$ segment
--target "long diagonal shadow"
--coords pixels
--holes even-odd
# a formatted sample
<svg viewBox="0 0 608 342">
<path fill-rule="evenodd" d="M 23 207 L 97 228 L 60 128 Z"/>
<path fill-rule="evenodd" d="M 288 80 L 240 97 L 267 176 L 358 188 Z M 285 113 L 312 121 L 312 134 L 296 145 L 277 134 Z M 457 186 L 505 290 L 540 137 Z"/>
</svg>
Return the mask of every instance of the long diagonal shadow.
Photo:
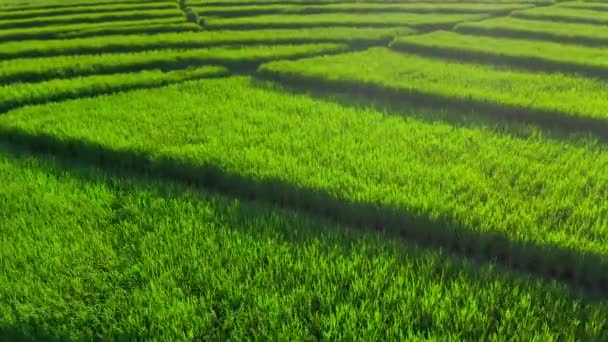
<svg viewBox="0 0 608 342">
<path fill-rule="evenodd" d="M 322 218 L 356 229 L 378 231 L 392 237 L 405 239 L 427 248 L 440 249 L 484 263 L 494 262 L 510 269 L 563 282 L 594 296 L 608 297 L 608 258 L 602 255 L 590 253 L 583 254 L 565 247 L 510 240 L 507 236 L 501 233 L 483 233 L 449 222 L 374 203 L 349 201 L 319 190 L 297 186 L 279 179 L 258 179 L 230 172 L 215 164 L 194 165 L 168 157 L 153 160 L 145 153 L 109 149 L 99 144 L 75 139 L 59 139 L 51 135 L 31 135 L 22 131 L 9 129 L 0 129 L 0 139 L 25 149 L 38 153 L 48 153 L 94 165 L 105 170 L 124 170 L 182 182 L 189 185 L 244 199 L 257 201 Z"/>
<path fill-rule="evenodd" d="M 352 99 L 356 99 L 382 107 L 399 109 L 405 107 L 417 106 L 425 108 L 437 109 L 436 113 L 441 117 L 430 118 L 434 120 L 440 119 L 456 124 L 475 124 L 469 117 L 474 116 L 475 120 L 497 127 L 505 124 L 526 125 L 532 125 L 539 129 L 549 137 L 563 139 L 573 134 L 580 135 L 589 135 L 603 142 L 608 141 L 608 119 L 593 117 L 576 116 L 556 111 L 530 109 L 513 105 L 501 104 L 468 98 L 452 98 L 436 94 L 413 90 L 399 90 L 387 88 L 375 84 L 336 80 L 329 81 L 318 77 L 309 77 L 300 75 L 280 74 L 259 69 L 255 76 L 258 80 L 274 82 L 282 88 L 298 93 L 306 93 L 326 98 L 336 95 L 344 95 L 339 101 L 343 104 L 353 103 Z M 267 86 L 262 82 L 257 82 L 262 86 Z M 449 113 L 445 113 L 446 108 L 450 109 Z"/>
</svg>

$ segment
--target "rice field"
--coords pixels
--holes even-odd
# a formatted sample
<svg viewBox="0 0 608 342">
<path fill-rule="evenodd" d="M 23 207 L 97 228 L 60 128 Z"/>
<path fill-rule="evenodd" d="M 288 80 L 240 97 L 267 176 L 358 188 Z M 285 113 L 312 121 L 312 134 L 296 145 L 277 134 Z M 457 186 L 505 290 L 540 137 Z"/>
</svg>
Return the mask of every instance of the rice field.
<svg viewBox="0 0 608 342">
<path fill-rule="evenodd" d="M 161 341 L 240 340 L 529 340 L 608 341 L 608 28 L 608 3 L 585 1 L 517 0 L 426 0 L 422 1 L 320 0 L 7 0 L 0 2 L 0 326 L 0 341 L 156 340 Z"/>
</svg>

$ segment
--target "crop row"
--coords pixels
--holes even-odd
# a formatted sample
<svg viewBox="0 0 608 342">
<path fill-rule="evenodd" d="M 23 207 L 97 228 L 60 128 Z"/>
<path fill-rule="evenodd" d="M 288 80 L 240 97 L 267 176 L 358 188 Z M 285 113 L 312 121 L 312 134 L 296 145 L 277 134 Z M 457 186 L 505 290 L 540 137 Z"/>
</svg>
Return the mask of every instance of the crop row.
<svg viewBox="0 0 608 342">
<path fill-rule="evenodd" d="M 133 4 L 150 3 L 167 2 L 164 0 L 92 0 L 45 0 L 44 2 L 38 1 L 28 2 L 19 0 L 11 2 L 10 0 L 4 0 L 0 5 L 0 11 L 13 11 L 17 12 L 41 9 L 64 8 L 90 6 L 98 6 L 118 4 L 127 4 L 131 3 Z"/>
<path fill-rule="evenodd" d="M 138 175 L 134 176 L 98 170 L 55 158 L 26 156 L 0 143 L 0 179 L 8 180 L 0 193 L 0 220 L 4 229 L 0 248 L 3 270 L 0 274 L 0 298 L 12 308 L 0 311 L 4 331 L 16 331 L 18 335 L 47 340 L 49 335 L 59 339 L 145 340 L 159 338 L 174 340 L 274 338 L 288 340 L 327 339 L 406 339 L 429 338 L 459 340 L 478 340 L 490 336 L 507 336 L 524 340 L 604 340 L 608 310 L 604 303 L 578 298 L 559 284 L 549 283 L 461 260 L 368 234 L 353 232 L 330 223 L 255 203 L 237 200 Z"/>
<path fill-rule="evenodd" d="M 320 5 L 312 4 L 307 5 L 287 4 L 254 5 L 234 6 L 213 6 L 205 7 L 203 3 L 200 7 L 192 6 L 201 16 L 216 16 L 229 17 L 253 15 L 268 14 L 300 14 L 323 13 L 354 13 L 361 12 L 365 13 L 384 12 L 436 13 L 504 13 L 516 10 L 530 7 L 530 4 L 511 4 L 457 3 L 388 3 L 337 3 Z"/>
<path fill-rule="evenodd" d="M 169 32 L 176 32 L 199 31 L 200 26 L 185 22 L 183 18 L 169 18 L 163 19 L 147 20 L 143 22 L 133 21 L 120 21 L 97 23 L 92 23 L 65 25 L 37 28 L 28 28 L 5 30 L 0 30 L 0 40 L 5 42 L 12 41 L 51 39 L 66 39 L 108 35 L 147 34 Z M 46 43 L 37 42 L 41 45 Z"/>
<path fill-rule="evenodd" d="M 363 3 L 363 1 L 343 0 L 316 0 L 312 2 L 309 0 L 203 0 L 186 0 L 187 4 L 192 7 L 209 6 L 237 6 L 260 5 L 320 5 L 329 4 L 352 3 Z M 525 4 L 550 5 L 556 3 L 552 0 L 467 0 L 466 3 L 475 4 L 493 4 L 499 6 L 507 4 Z M 426 0 L 421 2 L 420 0 L 399 0 L 398 3 L 408 4 L 409 3 L 450 4 L 462 4 L 461 0 Z M 391 0 L 369 0 L 364 3 L 385 4 L 391 4 L 397 1 Z"/>
<path fill-rule="evenodd" d="M 95 37 L 76 39 L 39 41 L 33 40 L 0 44 L 0 58 L 6 59 L 11 58 L 48 56 L 91 53 L 138 51 L 152 49 L 185 48 L 206 47 L 215 45 L 236 44 L 260 44 L 332 42 L 355 44 L 369 44 L 387 42 L 396 36 L 412 33 L 412 29 L 404 28 L 327 28 L 295 29 L 259 30 L 245 31 L 212 31 L 202 34 L 194 32 L 168 33 L 153 35 L 135 35 Z"/>
<path fill-rule="evenodd" d="M 11 29 L 23 27 L 31 27 L 70 24 L 77 23 L 97 23 L 103 21 L 145 20 L 152 19 L 176 17 L 183 17 L 183 12 L 176 7 L 171 9 L 132 11 L 122 11 L 90 14 L 90 13 L 72 15 L 28 18 L 29 19 L 5 20 L 0 20 L 0 29 Z"/>
<path fill-rule="evenodd" d="M 608 151 L 594 140 L 582 140 L 576 144 L 547 137 L 536 131 L 506 134 L 475 122 L 475 117 L 466 116 L 468 125 L 455 125 L 436 120 L 437 110 L 409 109 L 405 119 L 402 112 L 381 111 L 365 106 L 346 106 L 335 102 L 274 90 L 265 84 L 252 85 L 247 77 L 189 83 L 160 90 L 125 93 L 101 99 L 84 99 L 40 107 L 25 107 L 0 116 L 0 131 L 14 142 L 96 163 L 174 177 L 233 195 L 267 202 L 329 218 L 353 227 L 374 228 L 428 245 L 454 250 L 486 260 L 494 259 L 506 264 L 605 290 L 608 286 L 608 245 L 606 240 L 608 228 Z M 349 76 L 363 78 L 379 77 L 394 83 L 387 74 L 396 75 L 405 86 L 416 82 L 403 68 L 411 65 L 411 75 L 428 73 L 416 59 L 395 59 L 387 49 L 339 57 L 316 58 L 294 63 L 272 63 L 265 70 L 281 69 L 293 73 L 327 74 L 335 80 Z M 457 73 L 463 70 L 448 65 L 436 71 L 432 84 L 456 91 L 462 88 L 451 81 L 449 72 Z M 457 112 L 451 111 L 445 117 L 455 118 Z M 470 80 L 470 85 L 480 83 L 478 78 Z M 499 85 L 503 79 L 491 81 Z"/>
<path fill-rule="evenodd" d="M 97 75 L 67 79 L 58 79 L 36 83 L 18 83 L 0 86 L 0 113 L 16 107 L 28 105 L 103 94 L 137 88 L 157 87 L 164 85 L 198 78 L 228 75 L 228 70 L 222 67 L 214 66 L 203 66 L 203 67 L 163 72 L 159 70 L 148 70 L 132 73 Z"/>
<path fill-rule="evenodd" d="M 601 11 L 608 11 L 608 4 L 600 2 L 594 2 L 590 1 L 586 2 L 580 1 L 570 1 L 566 2 L 561 2 L 556 4 L 558 5 L 555 6 L 571 8 L 582 9 Z"/>
<path fill-rule="evenodd" d="M 578 23 L 586 23 L 602 25 L 608 24 L 608 12 L 602 11 L 597 11 L 589 9 L 582 9 L 553 6 L 551 7 L 541 7 L 520 11 L 516 11 L 512 13 L 513 16 L 523 18 L 548 20 Z"/>
<path fill-rule="evenodd" d="M 152 10 L 176 8 L 177 4 L 173 2 L 143 2 L 139 3 L 118 3 L 102 4 L 98 6 L 79 6 L 60 8 L 40 9 L 16 11 L 4 11 L 0 9 L 0 20 L 9 20 L 42 17 L 91 13 L 116 12 L 121 11 Z"/>
<path fill-rule="evenodd" d="M 548 20 L 544 21 L 538 20 L 530 20 L 506 17 L 504 18 L 497 18 L 475 22 L 461 23 L 456 26 L 456 30 L 466 33 L 517 37 L 527 39 L 538 39 L 579 44 L 596 45 L 608 45 L 608 28 L 598 25 L 570 23 L 557 22 Z"/>
<path fill-rule="evenodd" d="M 278 61 L 262 66 L 262 72 L 282 76 L 317 80 L 321 83 L 333 82 L 347 84 L 356 87 L 374 87 L 399 97 L 424 100 L 426 95 L 429 101 L 462 103 L 465 107 L 476 104 L 482 107 L 486 105 L 504 107 L 504 111 L 513 118 L 549 125 L 563 125 L 570 128 L 576 123 L 587 123 L 588 127 L 608 122 L 608 115 L 604 109 L 608 95 L 608 83 L 573 75 L 533 73 L 494 67 L 490 65 L 474 64 L 466 64 L 396 52 L 385 48 L 374 48 L 366 51 L 294 61 Z M 497 110 L 496 115 L 502 112 Z"/>
<path fill-rule="evenodd" d="M 406 51 L 467 60 L 477 60 L 519 65 L 526 68 L 564 72 L 572 72 L 583 73 L 593 77 L 603 77 L 608 76 L 608 48 L 590 47 L 558 43 L 534 41 L 522 39 L 483 37 L 444 31 L 436 31 L 426 34 L 402 37 L 398 37 L 391 43 L 391 47 Z"/>
<path fill-rule="evenodd" d="M 220 29 L 252 29 L 275 28 L 291 28 L 306 27 L 304 28 L 331 26 L 371 27 L 404 26 L 425 28 L 450 26 L 464 21 L 481 19 L 487 14 L 429 14 L 407 13 L 396 13 L 391 11 L 383 13 L 374 13 L 370 14 L 356 13 L 340 13 L 299 15 L 295 14 L 265 15 L 231 18 L 206 18 L 204 22 L 206 28 L 215 30 Z"/>
<path fill-rule="evenodd" d="M 327 43 L 323 44 L 280 45 L 227 46 L 185 50 L 152 50 L 135 53 L 127 53 L 63 56 L 43 58 L 21 59 L 15 59 L 0 62 L 0 84 L 11 82 L 29 82 L 55 78 L 62 78 L 95 74 L 104 74 L 155 68 L 181 68 L 194 65 L 211 64 L 217 64 L 239 68 L 251 67 L 252 63 L 257 65 L 262 62 L 277 59 L 294 58 L 329 53 L 343 52 L 348 50 L 348 45 Z"/>
</svg>

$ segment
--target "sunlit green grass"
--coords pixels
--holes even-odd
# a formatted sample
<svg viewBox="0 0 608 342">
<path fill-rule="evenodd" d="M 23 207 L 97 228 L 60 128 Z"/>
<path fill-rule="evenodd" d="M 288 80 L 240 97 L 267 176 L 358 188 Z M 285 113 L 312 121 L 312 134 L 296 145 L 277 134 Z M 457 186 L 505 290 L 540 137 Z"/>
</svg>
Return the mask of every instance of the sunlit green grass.
<svg viewBox="0 0 608 342">
<path fill-rule="evenodd" d="M 465 32 L 513 36 L 524 38 L 530 40 L 539 38 L 556 41 L 562 41 L 571 42 L 577 44 L 591 43 L 608 46 L 608 28 L 600 25 L 572 23 L 566 23 L 548 20 L 534 20 L 505 17 L 501 17 L 475 22 L 468 22 L 456 25 L 455 30 Z"/>
<path fill-rule="evenodd" d="M 551 7 L 542 7 L 513 12 L 513 16 L 522 18 L 541 19 L 555 21 L 586 23 L 604 25 L 608 23 L 608 12 L 602 11 L 597 11 L 590 9 L 582 9 L 553 6 Z"/>
<path fill-rule="evenodd" d="M 486 14 L 438 14 L 398 13 L 389 11 L 384 13 L 342 13 L 304 14 L 292 14 L 262 15 L 246 17 L 228 18 L 205 18 L 205 27 L 212 29 L 253 28 L 279 28 L 302 27 L 337 26 L 351 26 L 355 27 L 359 26 L 363 27 L 370 26 L 396 26 L 400 25 L 412 27 L 417 27 L 442 26 L 459 23 L 469 20 L 475 20 L 482 19 Z"/>
<path fill-rule="evenodd" d="M 285 182 L 301 189 L 314 189 L 346 203 L 372 203 L 424 218 L 430 222 L 481 233 L 500 232 L 510 240 L 570 249 L 578 253 L 591 252 L 600 255 L 608 254 L 606 241 L 608 228 L 607 177 L 608 154 L 603 146 L 592 141 L 575 145 L 545 137 L 539 132 L 524 138 L 497 132 L 485 126 L 456 127 L 448 123 L 424 121 L 424 117 L 433 118 L 433 112 L 412 109 L 405 118 L 397 113 L 384 113 L 368 108 L 346 107 L 327 101 L 251 86 L 247 77 L 189 83 L 160 90 L 151 90 L 12 111 L 0 117 L 0 126 L 3 131 L 19 131 L 21 144 L 40 135 L 51 137 L 42 146 L 75 156 L 95 159 L 103 154 L 109 166 L 143 162 L 131 159 L 130 154 L 142 154 L 151 165 L 139 165 L 141 169 L 165 167 L 163 160 L 175 160 L 178 169 L 172 172 L 196 181 L 198 168 L 203 169 L 210 165 L 241 178 L 256 181 L 275 180 Z M 265 189 L 243 182 L 224 180 L 220 178 L 216 184 L 240 194 L 248 193 L 280 201 L 282 188 Z M 321 65 L 330 69 L 337 78 L 341 76 L 340 64 L 312 59 L 301 64 L 305 70 L 320 72 Z M 346 55 L 361 76 L 372 74 L 356 61 L 356 55 Z M 296 203 L 298 207 L 332 205 L 328 202 L 308 203 L 312 198 L 301 198 L 306 203 Z M 115 155 L 108 157 L 103 150 L 128 153 L 121 159 Z M 367 59 L 370 67 L 375 63 L 386 63 L 386 58 Z M 403 224 L 399 229 L 430 229 Z M 298 72 L 298 64 L 293 64 L 292 72 Z M 199 174 L 200 179 L 208 177 L 205 172 Z M 278 68 L 290 64 L 276 64 Z"/>
<path fill-rule="evenodd" d="M 576 298 L 560 285 L 517 276 L 490 266 L 478 266 L 373 234 L 358 233 L 324 222 L 250 202 L 228 198 L 139 175 L 110 174 L 75 164 L 17 154 L 0 144 L 0 179 L 7 180 L 0 193 L 0 266 L 0 339 L 124 340 L 279 339 L 364 339 L 368 340 L 434 339 L 467 340 L 514 338 L 543 341 L 554 339 L 603 340 L 606 336 L 607 304 Z"/>
<path fill-rule="evenodd" d="M 117 92 L 123 90 L 145 87 L 156 87 L 172 83 L 205 77 L 219 76 L 229 74 L 227 69 L 217 66 L 203 66 L 196 68 L 163 72 L 159 70 L 147 70 L 136 72 L 86 76 L 64 79 L 55 79 L 47 81 L 34 83 L 16 83 L 0 86 L 0 110 L 5 111 L 9 109 L 30 104 L 42 103 L 67 99 Z"/>
<path fill-rule="evenodd" d="M 231 5 L 221 6 L 215 5 L 211 6 L 207 6 L 203 3 L 197 6 L 191 6 L 203 16 L 229 16 L 265 14 L 273 13 L 292 14 L 327 13 L 347 13 L 362 12 L 366 13 L 381 12 L 389 12 L 394 11 L 399 12 L 422 13 L 506 13 L 513 10 L 528 8 L 530 4 L 518 3 L 512 4 L 460 3 L 370 3 L 361 2 L 357 3 L 304 4 L 269 4 L 243 5 L 237 6 Z"/>
<path fill-rule="evenodd" d="M 510 112 L 514 117 L 523 110 L 530 119 L 534 119 L 534 112 L 557 112 L 554 116 L 542 115 L 549 125 L 552 120 L 560 120 L 560 116 L 586 118 L 608 119 L 607 113 L 604 109 L 608 103 L 608 83 L 599 80 L 562 74 L 547 74 L 505 69 L 482 64 L 467 64 L 403 53 L 383 48 L 374 48 L 366 51 L 292 61 L 280 61 L 262 66 L 262 71 L 305 81 L 332 82 L 346 83 L 355 88 L 368 86 L 383 90 L 392 94 L 412 97 L 428 95 L 435 97 L 433 101 L 440 103 L 442 99 L 466 103 L 473 101 L 484 104 L 491 104 L 508 107 L 507 116 Z"/>
<path fill-rule="evenodd" d="M 576 71 L 588 69 L 594 75 L 608 75 L 608 48 L 578 46 L 573 44 L 566 44 L 551 42 L 542 42 L 522 39 L 483 37 L 446 31 L 436 31 L 431 33 L 397 38 L 391 43 L 391 47 L 408 51 L 423 52 L 441 56 L 456 57 L 466 60 L 471 59 L 490 59 L 495 62 L 510 63 L 533 69 L 538 68 L 548 68 L 565 72 Z"/>
<path fill-rule="evenodd" d="M 390 40 L 396 36 L 413 33 L 413 29 L 396 27 L 378 28 L 324 27 L 326 28 L 292 29 L 278 29 L 235 31 L 228 30 L 222 31 L 167 33 L 151 35 L 134 35 L 95 37 L 60 40 L 35 40 L 0 44 L 0 57 L 8 59 L 22 57 L 45 56 L 123 51 L 124 52 L 157 49 L 206 47 L 215 45 L 236 44 L 264 44 L 332 42 L 373 44 Z"/>
<path fill-rule="evenodd" d="M 74 23 L 99 22 L 117 20 L 141 20 L 176 17 L 183 17 L 183 12 L 177 8 L 124 11 L 93 13 L 73 14 L 57 16 L 43 16 L 21 19 L 14 19 L 0 20 L 0 29 L 6 29 L 24 27 L 33 27 L 68 24 Z"/>
<path fill-rule="evenodd" d="M 229 46 L 213 47 L 201 49 L 181 50 L 152 50 L 135 53 L 127 53 L 62 56 L 44 58 L 14 59 L 0 62 L 0 84 L 12 82 L 29 81 L 107 73 L 113 73 L 154 68 L 174 68 L 206 64 L 212 64 L 229 65 L 235 68 L 244 67 L 251 63 L 259 63 L 274 59 L 291 58 L 330 53 L 335 53 L 348 50 L 348 45 L 327 43 L 325 44 L 274 45 Z"/>
</svg>

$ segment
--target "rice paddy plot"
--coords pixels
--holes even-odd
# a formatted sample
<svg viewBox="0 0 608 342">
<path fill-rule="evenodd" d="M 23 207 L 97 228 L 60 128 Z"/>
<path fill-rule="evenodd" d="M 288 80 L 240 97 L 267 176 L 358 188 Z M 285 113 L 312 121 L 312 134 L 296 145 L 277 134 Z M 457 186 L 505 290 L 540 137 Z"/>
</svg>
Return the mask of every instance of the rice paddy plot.
<svg viewBox="0 0 608 342">
<path fill-rule="evenodd" d="M 103 75 L 97 75 L 67 79 L 58 79 L 35 83 L 15 83 L 8 85 L 0 86 L 0 113 L 13 108 L 33 104 L 51 102 L 110 93 L 132 89 L 156 87 L 178 82 L 200 78 L 223 76 L 228 74 L 228 70 L 218 66 L 203 66 L 201 67 L 170 71 L 165 72 L 160 70 L 146 70 L 138 72 Z"/>
<path fill-rule="evenodd" d="M 598 11 L 608 11 L 608 4 L 600 2 L 595 2 L 587 1 L 589 2 L 577 1 L 570 1 L 566 2 L 560 2 L 556 4 L 556 6 L 570 8 L 582 9 Z"/>
<path fill-rule="evenodd" d="M 328 4 L 351 3 L 405 3 L 403 4 L 412 3 L 421 4 L 425 3 L 434 4 L 459 4 L 463 2 L 459 0 L 426 0 L 422 1 L 418 0 L 375 0 L 371 1 L 365 0 L 281 0 L 185 0 L 186 5 L 194 7 L 199 6 L 238 6 L 260 4 L 258 5 L 281 4 L 286 5 L 290 4 L 297 5 L 321 5 Z M 556 2 L 552 0 L 467 0 L 466 3 L 475 4 L 493 4 L 497 5 L 510 4 L 552 5 Z"/>
<path fill-rule="evenodd" d="M 192 6 L 201 16 L 220 17 L 227 17 L 246 16 L 266 14 L 300 14 L 323 13 L 363 13 L 386 12 L 431 13 L 507 13 L 514 10 L 528 8 L 531 6 L 527 4 L 498 4 L 468 3 L 464 4 L 456 3 L 362 3 L 336 3 L 316 5 L 283 4 L 228 6 Z"/>
<path fill-rule="evenodd" d="M 534 70 L 546 70 L 564 72 L 582 73 L 592 77 L 608 77 L 608 48 L 579 46 L 571 44 L 507 38 L 483 37 L 446 31 L 436 31 L 430 33 L 412 36 L 398 37 L 391 43 L 391 47 L 401 50 L 444 57 L 450 57 L 465 60 L 478 60 L 510 65 L 514 65 Z"/>
<path fill-rule="evenodd" d="M 348 51 L 348 45 L 327 43 L 325 44 L 271 45 L 227 46 L 185 50 L 152 50 L 135 53 L 127 53 L 61 56 L 44 58 L 20 59 L 9 60 L 0 62 L 0 84 L 14 82 L 37 81 L 55 78 L 62 78 L 98 74 L 114 73 L 159 68 L 169 69 L 208 64 L 215 64 L 230 66 L 232 70 L 251 68 L 262 62 L 278 59 L 287 59 L 315 55 Z"/>
<path fill-rule="evenodd" d="M 276 15 L 263 15 L 247 17 L 227 18 L 205 18 L 204 23 L 206 28 L 213 30 L 222 29 L 252 29 L 275 28 L 306 28 L 331 26 L 376 27 L 404 26 L 416 28 L 444 27 L 470 20 L 478 20 L 484 18 L 486 14 L 427 14 L 386 12 L 369 14 L 355 13 L 341 13 L 294 15 L 290 14 Z"/>
<path fill-rule="evenodd" d="M 490 65 L 462 63 L 397 52 L 384 48 L 373 48 L 366 51 L 292 61 L 279 61 L 266 64 L 261 67 L 261 72 L 271 77 L 284 78 L 310 85 L 313 81 L 330 86 L 335 83 L 347 88 L 374 91 L 412 100 L 435 104 L 448 103 L 454 106 L 478 106 L 482 108 L 486 105 L 493 107 L 497 115 L 503 111 L 514 119 L 534 121 L 542 124 L 572 126 L 583 125 L 590 129 L 594 126 L 608 121 L 608 115 L 604 109 L 607 104 L 608 83 L 579 76 L 554 73 L 533 73 L 494 67 Z M 486 113 L 492 115 L 494 111 L 490 110 Z"/>
<path fill-rule="evenodd" d="M 171 32 L 200 30 L 200 26 L 190 23 L 185 23 L 183 18 L 179 17 L 171 18 L 148 20 L 142 22 L 129 20 L 125 21 L 116 21 L 97 23 L 83 23 L 36 28 L 24 28 L 0 30 L 0 42 L 15 41 L 49 39 L 59 39 L 94 36 L 118 34 L 146 34 L 162 32 Z M 40 46 L 45 43 L 39 42 Z"/>
<path fill-rule="evenodd" d="M 540 281 L 487 266 L 476 265 L 430 250 L 424 250 L 373 234 L 355 232 L 334 224 L 252 202 L 244 201 L 138 175 L 112 173 L 59 159 L 21 154 L 0 143 L 0 179 L 8 180 L 0 194 L 0 219 L 4 223 L 0 249 L 3 270 L 0 275 L 0 323 L 5 339 L 146 340 L 160 337 L 173 340 L 276 338 L 288 340 L 314 339 L 320 336 L 330 339 L 415 339 L 419 338 L 482 339 L 488 336 L 508 336 L 524 339 L 604 340 L 608 310 L 606 303 L 578 298 L 559 284 Z"/>
<path fill-rule="evenodd" d="M 143 0 L 46 0 L 42 1 L 20 0 L 4 0 L 0 5 L 3 11 L 18 11 L 42 9 L 63 8 L 89 6 L 94 6 L 118 4 L 141 4 Z M 146 3 L 166 3 L 168 0 L 150 0 Z"/>
<path fill-rule="evenodd" d="M 568 274 L 582 282 L 604 284 L 608 257 L 608 151 L 595 141 L 581 141 L 575 144 L 542 136 L 542 132 L 517 137 L 482 125 L 461 126 L 423 118 L 433 118 L 433 111 L 412 108 L 405 118 L 400 113 L 382 112 L 369 107 L 347 106 L 329 100 L 291 94 L 253 83 L 248 78 L 206 80 L 175 85 L 161 89 L 128 92 L 96 99 L 84 99 L 42 106 L 23 107 L 0 116 L 0 131 L 13 142 L 107 167 L 144 171 L 199 184 L 221 192 L 315 213 L 357 227 L 385 226 L 385 230 L 417 241 L 434 241 L 433 245 L 447 248 L 456 244 L 491 259 L 504 253 L 508 259 L 535 268 L 542 274 Z M 344 79 L 346 66 L 355 70 L 360 82 L 392 82 L 404 89 L 420 82 L 443 87 L 445 91 L 461 91 L 464 97 L 472 92 L 445 76 L 448 70 L 466 80 L 464 70 L 447 66 L 438 70 L 434 64 L 424 68 L 424 63 L 381 48 L 340 57 L 313 58 L 303 62 L 273 62 L 267 69 L 286 70 L 292 74 L 305 73 Z M 506 91 L 510 86 L 503 79 L 490 78 L 484 82 Z M 529 99 L 545 89 L 520 89 Z M 595 94 L 579 89 L 581 104 Z M 479 77 L 469 81 L 471 86 L 485 81 Z M 435 74 L 423 78 L 430 66 Z M 550 82 L 559 87 L 563 82 Z"/>
<path fill-rule="evenodd" d="M 124 11 L 145 10 L 173 9 L 178 7 L 177 3 L 171 2 L 142 2 L 138 3 L 118 3 L 102 4 L 95 6 L 78 6 L 59 8 L 53 8 L 13 11 L 2 11 L 0 8 L 0 20 L 21 19 L 36 17 L 48 17 L 73 14 L 96 13 Z"/>
<path fill-rule="evenodd" d="M 25 27 L 32 27 L 69 24 L 78 23 L 96 23 L 106 21 L 122 21 L 129 20 L 138 21 L 152 19 L 178 17 L 183 18 L 183 13 L 178 7 L 171 9 L 137 11 L 124 11 L 89 14 L 91 13 L 46 17 L 38 17 L 25 19 L 5 20 L 0 20 L 0 29 L 11 29 Z"/>
<path fill-rule="evenodd" d="M 551 7 L 543 7 L 513 12 L 511 16 L 522 18 L 556 21 L 579 23 L 586 23 L 600 25 L 608 24 L 608 12 L 604 11 L 597 11 L 589 9 L 582 9 L 570 8 L 553 6 Z"/>
<path fill-rule="evenodd" d="M 414 33 L 412 29 L 401 27 L 372 28 L 327 27 L 325 28 L 291 29 L 244 30 L 223 30 L 203 32 L 164 33 L 152 35 L 132 35 L 50 40 L 32 40 L 20 42 L 9 42 L 0 44 L 0 57 L 4 59 L 26 57 L 37 57 L 73 54 L 87 54 L 109 52 L 129 52 L 156 49 L 183 48 L 196 48 L 230 44 L 250 44 L 261 45 L 295 43 L 338 43 L 371 45 L 381 43 L 387 43 L 396 36 Z"/>
<path fill-rule="evenodd" d="M 547 40 L 559 42 L 566 42 L 581 45 L 593 45 L 608 46 L 608 27 L 590 24 L 570 23 L 566 23 L 547 20 L 540 20 L 524 19 L 508 17 L 501 17 L 475 22 L 469 22 L 456 25 L 455 30 L 461 32 L 475 34 L 517 37 L 529 40 Z"/>
</svg>

